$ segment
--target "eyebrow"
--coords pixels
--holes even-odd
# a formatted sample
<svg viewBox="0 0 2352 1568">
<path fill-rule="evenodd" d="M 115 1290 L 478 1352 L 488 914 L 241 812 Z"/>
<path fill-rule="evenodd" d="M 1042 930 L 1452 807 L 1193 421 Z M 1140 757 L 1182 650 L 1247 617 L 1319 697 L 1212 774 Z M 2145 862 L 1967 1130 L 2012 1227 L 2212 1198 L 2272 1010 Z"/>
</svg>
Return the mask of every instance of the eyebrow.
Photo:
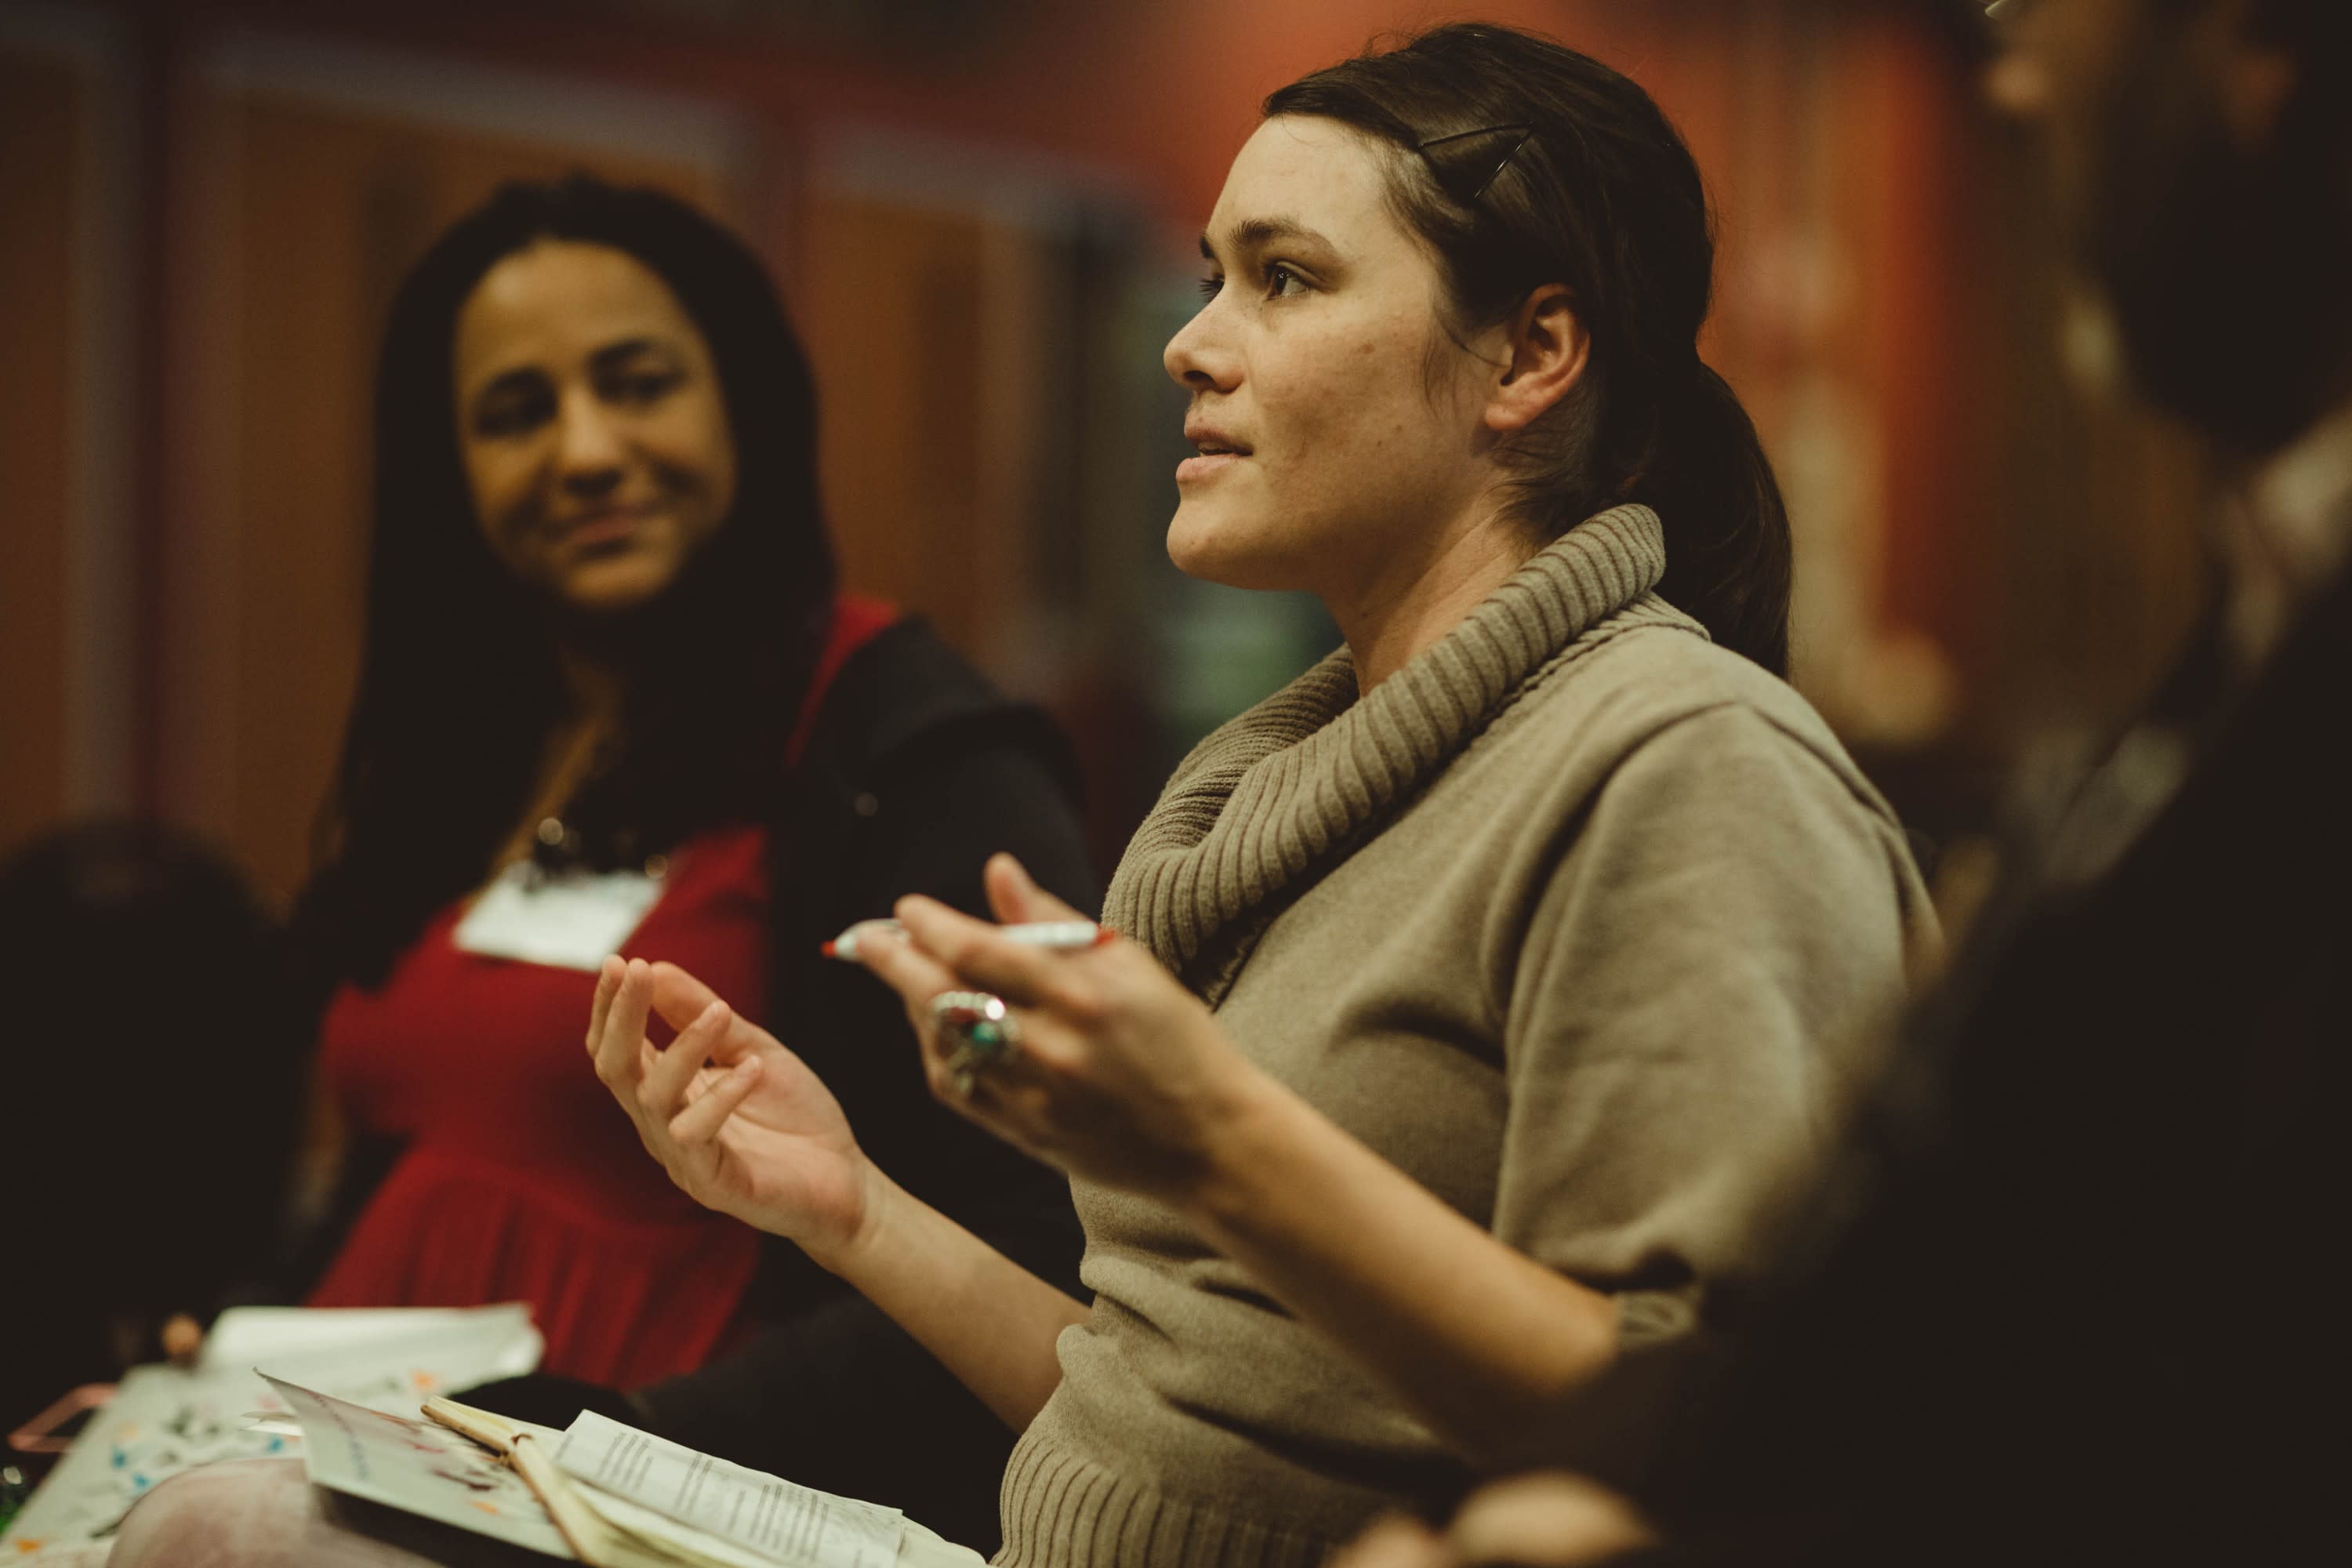
<svg viewBox="0 0 2352 1568">
<path fill-rule="evenodd" d="M 1234 249 L 1247 251 L 1280 242 L 1304 243 L 1330 250 L 1338 249 L 1325 236 L 1296 219 L 1287 217 L 1264 217 L 1243 220 L 1229 231 L 1229 242 Z M 1200 238 L 1200 249 L 1204 259 L 1215 260 L 1215 254 L 1209 236 L 1204 231 Z"/>
<path fill-rule="evenodd" d="M 593 351 L 588 359 L 592 370 L 608 370 L 643 353 L 653 353 L 675 357 L 675 352 L 669 344 L 651 336 L 639 336 L 619 341 Z"/>
</svg>

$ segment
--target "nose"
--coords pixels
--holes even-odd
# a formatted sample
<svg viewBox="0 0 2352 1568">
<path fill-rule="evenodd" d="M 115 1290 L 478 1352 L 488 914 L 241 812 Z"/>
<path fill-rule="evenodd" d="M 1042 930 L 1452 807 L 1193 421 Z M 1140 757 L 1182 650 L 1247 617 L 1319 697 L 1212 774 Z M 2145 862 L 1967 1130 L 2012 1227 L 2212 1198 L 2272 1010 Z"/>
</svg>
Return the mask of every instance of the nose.
<svg viewBox="0 0 2352 1568">
<path fill-rule="evenodd" d="M 627 447 L 608 410 L 598 398 L 583 391 L 566 396 L 560 411 L 557 452 L 558 478 L 568 491 L 583 496 L 602 495 L 616 487 L 623 476 Z"/>
<path fill-rule="evenodd" d="M 1239 384 L 1242 358 L 1232 342 L 1219 309 L 1219 300 L 1212 299 L 1171 337 L 1163 351 L 1163 365 L 1172 379 L 1191 392 L 1231 392 Z"/>
</svg>

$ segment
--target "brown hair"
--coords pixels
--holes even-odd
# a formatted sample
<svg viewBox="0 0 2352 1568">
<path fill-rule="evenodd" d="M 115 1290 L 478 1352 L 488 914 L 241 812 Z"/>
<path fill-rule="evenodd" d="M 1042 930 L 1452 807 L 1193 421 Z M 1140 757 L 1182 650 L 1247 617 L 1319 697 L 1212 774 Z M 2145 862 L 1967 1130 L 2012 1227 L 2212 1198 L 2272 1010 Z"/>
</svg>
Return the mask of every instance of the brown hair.
<svg viewBox="0 0 2352 1568">
<path fill-rule="evenodd" d="M 1682 139 L 1642 88 L 1591 58 L 1535 35 L 1486 24 L 1454 24 L 1315 72 L 1269 95 L 1263 112 L 1331 119 L 1388 145 L 1388 197 L 1402 223 L 1433 250 L 1447 280 L 1454 337 L 1499 323 L 1538 286 L 1565 284 L 1591 336 L 1591 360 L 1579 385 L 1507 448 L 1528 519 L 1549 536 L 1611 505 L 1641 501 L 1660 512 L 1669 559 L 1661 594 L 1703 623 L 1718 643 L 1785 675 L 1792 548 L 1780 489 L 1748 415 L 1727 384 L 1698 358 L 1696 337 L 1710 309 L 1714 245 L 1701 177 Z"/>
</svg>

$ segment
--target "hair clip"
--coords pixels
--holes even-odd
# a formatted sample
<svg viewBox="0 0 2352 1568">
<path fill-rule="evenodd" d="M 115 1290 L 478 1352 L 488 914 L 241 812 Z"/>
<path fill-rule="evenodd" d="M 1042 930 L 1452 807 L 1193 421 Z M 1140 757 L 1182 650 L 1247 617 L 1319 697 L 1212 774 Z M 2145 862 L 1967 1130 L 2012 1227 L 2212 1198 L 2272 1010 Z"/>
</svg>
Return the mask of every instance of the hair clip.
<svg viewBox="0 0 2352 1568">
<path fill-rule="evenodd" d="M 1482 128 L 1432 139 L 1416 144 L 1436 180 L 1445 193 L 1465 205 L 1475 205 L 1532 134 L 1532 127 L 1521 123 Z"/>
</svg>

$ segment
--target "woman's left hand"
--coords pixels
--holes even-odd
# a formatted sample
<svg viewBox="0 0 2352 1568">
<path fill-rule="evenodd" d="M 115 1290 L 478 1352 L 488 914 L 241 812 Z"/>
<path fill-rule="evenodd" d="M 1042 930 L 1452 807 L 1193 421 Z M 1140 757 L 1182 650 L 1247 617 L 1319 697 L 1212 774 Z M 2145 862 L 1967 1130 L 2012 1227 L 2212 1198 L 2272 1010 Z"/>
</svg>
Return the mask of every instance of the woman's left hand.
<svg viewBox="0 0 2352 1568">
<path fill-rule="evenodd" d="M 925 898 L 908 897 L 896 906 L 906 939 L 860 934 L 858 960 L 899 993 L 921 1045 L 932 1093 L 997 1135 L 1072 1174 L 1181 1204 L 1211 1170 L 1214 1139 L 1270 1082 L 1232 1048 L 1206 1009 L 1143 948 L 1116 940 L 1076 952 L 1045 951 L 1012 942 L 991 925 Z M 949 991 L 992 992 L 1010 1006 L 1019 1044 L 960 1081 L 952 1065 L 958 1043 L 937 1021 L 933 999 Z M 997 855 L 985 869 L 991 909 L 1005 923 L 1087 920 L 1033 883 L 1012 856 Z"/>
</svg>

